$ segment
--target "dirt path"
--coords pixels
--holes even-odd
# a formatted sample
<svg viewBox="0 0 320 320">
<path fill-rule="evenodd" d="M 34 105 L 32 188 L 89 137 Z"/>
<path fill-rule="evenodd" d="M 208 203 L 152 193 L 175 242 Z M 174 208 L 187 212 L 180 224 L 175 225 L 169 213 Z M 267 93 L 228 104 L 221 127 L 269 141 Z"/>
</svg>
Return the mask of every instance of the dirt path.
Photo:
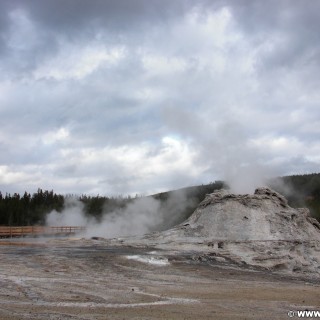
<svg viewBox="0 0 320 320">
<path fill-rule="evenodd" d="M 86 242 L 85 246 L 80 240 L 69 245 L 68 241 L 50 241 L 46 243 L 5 245 L 0 245 L 0 319 L 131 319 L 288 319 L 287 312 L 291 310 L 320 310 L 320 283 L 312 280 L 300 280 L 259 271 L 229 268 L 225 266 L 194 262 L 186 257 L 175 255 L 167 256 L 165 252 L 151 252 L 143 249 L 125 248 L 109 248 Z"/>
</svg>

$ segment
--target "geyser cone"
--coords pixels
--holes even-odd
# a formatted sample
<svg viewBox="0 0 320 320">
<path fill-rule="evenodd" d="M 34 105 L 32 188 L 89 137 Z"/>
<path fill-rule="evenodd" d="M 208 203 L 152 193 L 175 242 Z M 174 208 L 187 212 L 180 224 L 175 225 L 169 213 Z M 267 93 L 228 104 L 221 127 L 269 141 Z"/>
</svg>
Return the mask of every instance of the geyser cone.
<svg viewBox="0 0 320 320">
<path fill-rule="evenodd" d="M 320 223 L 310 216 L 308 209 L 295 209 L 290 207 L 283 196 L 268 188 L 258 188 L 253 195 L 239 195 L 231 194 L 225 190 L 220 190 L 207 196 L 199 205 L 190 218 L 183 223 L 167 231 L 149 234 L 139 238 L 128 240 L 128 242 L 155 248 L 195 254 L 201 261 L 222 262 L 266 268 L 275 271 L 306 274 L 320 276 Z"/>
<path fill-rule="evenodd" d="M 262 241 L 273 240 L 303 240 L 320 239 L 320 226 L 318 222 L 309 215 L 308 209 L 295 209 L 290 207 L 284 197 L 276 192 L 268 188 L 258 188 L 253 195 L 237 195 L 228 193 L 225 189 L 208 195 L 189 219 L 183 224 L 188 230 L 189 236 L 193 230 L 195 236 L 219 240 L 236 241 L 258 240 Z"/>
</svg>

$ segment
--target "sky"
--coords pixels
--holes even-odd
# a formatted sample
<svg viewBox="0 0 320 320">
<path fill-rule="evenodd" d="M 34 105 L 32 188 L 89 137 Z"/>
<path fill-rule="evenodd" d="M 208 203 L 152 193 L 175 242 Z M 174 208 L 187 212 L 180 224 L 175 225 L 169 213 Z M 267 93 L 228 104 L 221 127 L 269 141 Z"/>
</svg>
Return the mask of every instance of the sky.
<svg viewBox="0 0 320 320">
<path fill-rule="evenodd" d="M 47 0 L 0 0 L 0 188 L 2 192 L 34 192 L 39 188 L 64 194 L 143 195 L 224 179 L 237 187 L 247 189 L 261 184 L 266 177 L 319 172 L 320 158 L 320 0 L 254 0 Z"/>
</svg>

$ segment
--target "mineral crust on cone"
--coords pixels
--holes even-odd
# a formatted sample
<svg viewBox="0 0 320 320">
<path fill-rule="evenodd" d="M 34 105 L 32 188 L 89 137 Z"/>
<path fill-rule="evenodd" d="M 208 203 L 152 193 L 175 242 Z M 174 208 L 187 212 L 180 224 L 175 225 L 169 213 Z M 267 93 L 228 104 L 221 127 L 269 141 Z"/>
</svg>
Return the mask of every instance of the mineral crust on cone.
<svg viewBox="0 0 320 320">
<path fill-rule="evenodd" d="M 190 218 L 184 225 L 188 226 L 189 232 L 197 234 L 201 237 L 206 237 L 219 240 L 236 241 L 260 240 L 264 241 L 273 240 L 311 240 L 316 239 L 320 240 L 320 225 L 314 218 L 310 217 L 308 209 L 296 209 L 289 207 L 286 199 L 278 193 L 267 188 L 260 188 L 255 191 L 254 195 L 235 195 L 222 190 L 208 195 Z"/>
<path fill-rule="evenodd" d="M 318 221 L 310 216 L 308 209 L 295 209 L 289 206 L 287 200 L 280 194 L 266 187 L 257 189 L 253 195 L 238 195 L 232 194 L 225 190 L 221 190 L 208 194 L 188 220 L 170 230 L 146 235 L 138 241 L 158 248 L 185 251 L 194 251 L 199 260 L 224 262 L 242 265 L 267 268 L 275 271 L 304 274 L 320 277 L 320 225 Z"/>
</svg>

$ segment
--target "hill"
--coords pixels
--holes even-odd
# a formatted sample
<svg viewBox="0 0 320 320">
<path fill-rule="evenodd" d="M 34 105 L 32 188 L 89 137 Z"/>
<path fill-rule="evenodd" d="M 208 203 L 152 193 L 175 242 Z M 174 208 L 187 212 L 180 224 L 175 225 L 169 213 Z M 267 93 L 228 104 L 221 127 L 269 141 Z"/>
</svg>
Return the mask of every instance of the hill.
<svg viewBox="0 0 320 320">
<path fill-rule="evenodd" d="M 89 196 L 59 195 L 52 191 L 44 191 L 40 189 L 32 195 L 26 192 L 22 196 L 17 193 L 3 195 L 0 191 L 0 225 L 16 226 L 21 225 L 41 225 L 45 224 L 47 214 L 53 210 L 61 212 L 70 206 L 70 199 L 76 199 L 81 206 L 81 209 L 87 217 L 100 221 L 108 214 L 116 214 L 120 213 L 134 203 L 138 199 L 154 199 L 158 205 L 154 208 L 163 214 L 163 218 L 153 228 L 157 230 L 163 230 L 171 227 L 187 219 L 194 211 L 199 203 L 204 199 L 206 195 L 227 186 L 223 181 L 216 181 L 205 185 L 194 186 L 156 194 L 146 197 L 123 197 Z M 282 194 L 287 198 L 290 206 L 294 208 L 303 207 L 309 208 L 311 215 L 320 221 L 320 173 L 312 174 L 287 176 L 274 179 L 269 181 L 267 186 Z"/>
</svg>

